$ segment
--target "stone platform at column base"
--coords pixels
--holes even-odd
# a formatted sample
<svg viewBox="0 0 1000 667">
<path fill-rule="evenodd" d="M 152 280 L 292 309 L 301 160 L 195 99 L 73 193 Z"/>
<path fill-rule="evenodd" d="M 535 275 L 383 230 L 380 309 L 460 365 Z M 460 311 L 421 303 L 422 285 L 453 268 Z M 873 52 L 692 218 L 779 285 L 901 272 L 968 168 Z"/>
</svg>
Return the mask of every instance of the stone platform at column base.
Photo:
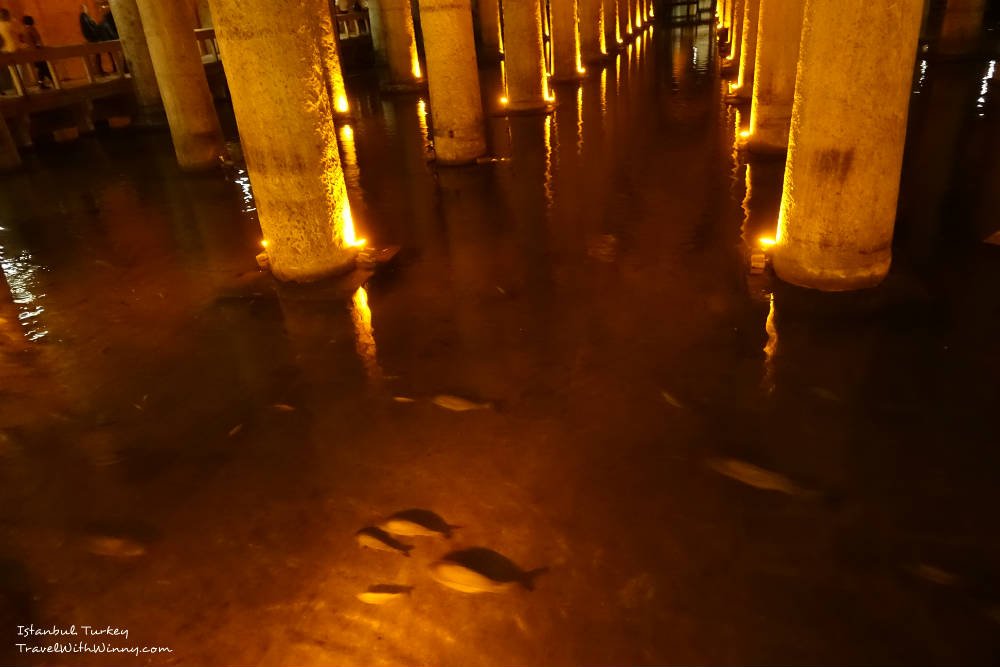
<svg viewBox="0 0 1000 667">
<path fill-rule="evenodd" d="M 885 250 L 885 259 L 853 268 L 837 270 L 810 266 L 794 257 L 779 244 L 772 252 L 772 264 L 775 275 L 784 282 L 801 287 L 828 292 L 840 292 L 873 288 L 882 283 L 887 276 L 891 265 L 891 258 L 889 250 Z"/>
</svg>

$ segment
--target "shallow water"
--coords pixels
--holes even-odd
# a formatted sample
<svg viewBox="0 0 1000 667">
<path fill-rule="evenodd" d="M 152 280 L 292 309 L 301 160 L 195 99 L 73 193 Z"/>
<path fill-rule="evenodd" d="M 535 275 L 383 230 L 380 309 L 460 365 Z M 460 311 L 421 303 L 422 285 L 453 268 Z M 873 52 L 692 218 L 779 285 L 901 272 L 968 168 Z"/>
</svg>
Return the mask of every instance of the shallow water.
<svg viewBox="0 0 1000 667">
<path fill-rule="evenodd" d="M 130 645 L 170 646 L 175 652 L 141 664 L 380 665 L 987 662 L 999 657 L 1000 546 L 995 527 L 1000 344 L 1000 249 L 978 241 L 995 219 L 1000 128 L 996 81 L 981 94 L 986 63 L 918 68 L 893 276 L 881 288 L 861 295 L 812 295 L 746 274 L 746 247 L 774 230 L 782 165 L 742 162 L 731 147 L 740 118 L 723 104 L 708 30 L 655 28 L 603 72 L 595 71 L 579 86 L 558 86 L 554 115 L 490 118 L 491 151 L 509 162 L 440 171 L 427 162 L 429 119 L 420 96 L 380 97 L 373 81 L 351 82 L 356 119 L 339 135 L 358 233 L 374 245 L 402 245 L 394 265 L 322 291 L 280 290 L 255 270 L 260 234 L 241 167 L 196 177 L 179 173 L 165 133 L 117 132 L 38 150 L 25 170 L 0 180 L 0 255 L 11 297 L 0 309 L 0 625 L 111 625 L 130 629 Z M 547 568 L 528 590 L 473 597 L 439 586 L 426 569 L 447 552 L 476 547 L 494 550 L 525 571 Z M 458 528 L 451 540 L 414 536 L 412 556 L 359 549 L 354 532 L 408 507 L 430 509 Z M 716 472 L 718 460 L 743 461 L 803 491 L 784 494 Z M 16 655 L 13 638 L 0 647 L 3 664 L 134 664 L 83 653 L 69 659 Z M 379 583 L 414 587 L 410 594 L 383 606 L 365 605 L 354 596 Z M 139 555 L 94 553 L 93 540 L 107 536 L 143 546 Z M 445 393 L 492 406 L 464 413 L 442 409 L 431 400 Z M 498 100 L 494 77 L 484 72 L 485 100 Z"/>
</svg>

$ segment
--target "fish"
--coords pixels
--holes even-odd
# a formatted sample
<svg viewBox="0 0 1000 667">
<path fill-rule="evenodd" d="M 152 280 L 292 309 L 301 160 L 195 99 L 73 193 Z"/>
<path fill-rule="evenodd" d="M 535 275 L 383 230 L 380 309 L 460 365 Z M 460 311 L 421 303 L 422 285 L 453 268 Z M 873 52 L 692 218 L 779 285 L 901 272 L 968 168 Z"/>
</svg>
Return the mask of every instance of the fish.
<svg viewBox="0 0 1000 667">
<path fill-rule="evenodd" d="M 145 547 L 139 543 L 126 538 L 110 536 L 93 536 L 88 539 L 87 546 L 88 551 L 96 555 L 106 556 L 120 558 L 132 558 L 144 555 L 146 551 Z"/>
<path fill-rule="evenodd" d="M 660 393 L 665 402 L 674 407 L 680 409 L 685 409 L 685 406 L 677 399 L 671 394 L 664 390 L 661 390 Z"/>
<path fill-rule="evenodd" d="M 409 586 L 390 584 L 378 584 L 369 587 L 367 590 L 356 595 L 357 599 L 367 604 L 380 605 L 395 601 L 411 594 L 413 587 Z"/>
<path fill-rule="evenodd" d="M 359 530 L 356 534 L 356 539 L 359 545 L 363 547 L 375 550 L 387 551 L 400 553 L 404 556 L 409 557 L 409 552 L 414 546 L 405 544 L 397 540 L 380 528 L 369 526 Z"/>
<path fill-rule="evenodd" d="M 450 539 L 452 530 L 459 527 L 448 523 L 441 517 L 435 513 L 428 510 L 418 509 L 409 509 L 394 513 L 377 526 L 390 534 L 405 536 L 443 536 Z"/>
<path fill-rule="evenodd" d="M 296 410 L 296 408 L 290 405 L 282 403 L 277 403 L 271 406 L 276 410 L 284 412 L 292 412 Z"/>
<path fill-rule="evenodd" d="M 445 586 L 466 593 L 499 593 L 508 591 L 519 585 L 529 591 L 534 590 L 534 579 L 540 574 L 547 572 L 547 567 L 528 571 L 523 570 L 504 556 L 492 550 L 478 547 L 449 553 L 429 566 L 432 579 Z"/>
<path fill-rule="evenodd" d="M 240 433 L 243 428 L 243 424 L 242 423 L 235 426 L 228 432 L 227 437 L 233 437 L 239 433 Z"/>
<path fill-rule="evenodd" d="M 432 403 L 445 409 L 458 412 L 477 410 L 483 410 L 493 408 L 492 403 L 486 402 L 478 402 L 452 395 L 443 394 L 435 396 L 431 400 Z"/>
<path fill-rule="evenodd" d="M 407 404 L 417 402 L 413 398 L 402 396 L 393 396 L 393 400 L 394 402 Z"/>
<path fill-rule="evenodd" d="M 909 568 L 912 574 L 922 579 L 939 585 L 950 586 L 959 583 L 959 577 L 955 574 L 931 565 L 920 563 Z"/>
<path fill-rule="evenodd" d="M 708 461 L 709 467 L 723 475 L 758 489 L 773 491 L 800 496 L 810 496 L 815 494 L 798 486 L 788 478 L 782 475 L 743 461 L 725 458 L 727 459 L 712 459 Z"/>
</svg>

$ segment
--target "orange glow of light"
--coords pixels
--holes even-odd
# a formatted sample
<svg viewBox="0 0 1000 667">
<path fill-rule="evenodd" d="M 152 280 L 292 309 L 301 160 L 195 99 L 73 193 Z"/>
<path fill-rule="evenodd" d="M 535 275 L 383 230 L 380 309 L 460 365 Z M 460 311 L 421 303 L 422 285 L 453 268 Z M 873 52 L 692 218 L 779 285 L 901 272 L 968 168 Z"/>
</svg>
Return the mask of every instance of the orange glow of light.
<svg viewBox="0 0 1000 667">
<path fill-rule="evenodd" d="M 751 136 L 751 132 L 748 130 L 744 130 L 739 132 L 740 137 L 745 139 Z"/>
<path fill-rule="evenodd" d="M 500 103 L 503 105 L 507 105 L 509 101 L 507 97 L 505 96 L 501 96 L 500 99 Z"/>
<path fill-rule="evenodd" d="M 265 249 L 269 247 L 269 242 L 267 239 L 263 239 L 260 243 L 261 247 Z"/>
<path fill-rule="evenodd" d="M 422 72 L 418 57 L 414 50 L 412 57 L 412 72 L 415 79 L 420 80 L 422 77 Z"/>
<path fill-rule="evenodd" d="M 577 70 L 578 73 L 582 75 L 586 73 L 586 68 L 580 65 L 578 65 Z"/>
<path fill-rule="evenodd" d="M 365 246 L 367 242 L 366 239 L 357 239 L 356 232 L 352 214 L 349 205 L 345 205 L 343 209 L 342 218 L 343 227 L 342 228 L 342 235 L 345 245 L 349 247 L 355 247 L 359 248 Z"/>
<path fill-rule="evenodd" d="M 775 246 L 777 243 L 777 239 L 770 237 L 761 237 L 757 240 L 762 247 L 769 248 Z"/>
<path fill-rule="evenodd" d="M 336 109 L 338 113 L 347 113 L 349 109 L 349 106 L 347 98 L 345 95 L 339 95 L 336 101 Z"/>
<path fill-rule="evenodd" d="M 342 138 L 346 141 L 352 141 L 354 137 L 353 130 L 350 124 L 344 124 L 341 129 L 342 134 Z"/>
</svg>

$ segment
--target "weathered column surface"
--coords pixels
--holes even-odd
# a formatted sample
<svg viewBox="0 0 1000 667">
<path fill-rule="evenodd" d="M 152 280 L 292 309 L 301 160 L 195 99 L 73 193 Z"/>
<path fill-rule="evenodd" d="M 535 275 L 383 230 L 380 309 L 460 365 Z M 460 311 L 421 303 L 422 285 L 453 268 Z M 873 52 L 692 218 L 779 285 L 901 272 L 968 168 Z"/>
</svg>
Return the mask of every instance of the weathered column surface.
<svg viewBox="0 0 1000 667">
<path fill-rule="evenodd" d="M 12 169 L 19 166 L 21 162 L 17 146 L 10 131 L 6 118 L 0 114 L 0 170 Z"/>
<path fill-rule="evenodd" d="M 580 46 L 577 24 L 577 0 L 552 0 L 550 6 L 552 23 L 551 30 L 551 37 L 553 45 L 553 80 L 566 81 L 579 78 L 581 73 Z"/>
<path fill-rule="evenodd" d="M 147 122 L 162 113 L 162 101 L 140 14 L 136 0 L 110 0 L 110 6 L 121 42 L 139 109 L 139 122 Z"/>
<path fill-rule="evenodd" d="M 486 152 L 485 131 L 471 12 L 471 0 L 420 0 L 420 14 L 425 47 L 430 103 L 434 129 L 434 149 L 438 162 L 445 164 L 459 164 L 471 162 Z"/>
<path fill-rule="evenodd" d="M 980 46 L 982 37 L 984 16 L 986 0 L 947 0 L 946 6 L 937 47 L 939 54 L 947 56 L 964 55 L 974 51 Z"/>
<path fill-rule="evenodd" d="M 325 0 L 301 1 L 296 12 L 273 12 L 271 0 L 211 0 L 217 37 L 225 61 L 233 105 L 271 270 L 279 280 L 311 281 L 349 269 L 354 261 L 354 229 L 341 165 L 327 84 L 324 78 L 321 26 L 331 18 Z"/>
<path fill-rule="evenodd" d="M 207 168 L 216 164 L 223 150 L 222 135 L 194 32 L 195 26 L 194 8 L 188 3 L 166 3 L 161 0 L 137 0 L 142 24 L 171 133 L 176 155 L 181 167 L 187 169 Z"/>
<path fill-rule="evenodd" d="M 618 50 L 622 42 L 622 38 L 619 31 L 618 14 L 618 0 L 602 0 L 603 21 L 603 25 L 606 53 L 611 54 Z"/>
<path fill-rule="evenodd" d="M 540 0 L 508 0 L 503 3 L 505 69 L 507 80 L 507 109 L 511 111 L 541 110 L 547 107 L 549 100 L 543 46 Z"/>
<path fill-rule="evenodd" d="M 380 15 L 386 62 L 388 67 L 389 79 L 387 89 L 408 90 L 423 86 L 424 80 L 418 57 L 410 0 L 379 0 Z"/>
<path fill-rule="evenodd" d="M 922 0 L 898 0 L 871 13 L 869 0 L 807 0 L 778 235 L 773 261 L 776 273 L 781 279 L 798 285 L 831 291 L 857 289 L 878 285 L 889 270 L 912 77 L 921 18 Z M 874 100 L 878 103 L 859 104 L 859 100 Z"/>
<path fill-rule="evenodd" d="M 621 40 L 625 41 L 629 40 L 632 33 L 631 20 L 631 9 L 630 11 L 631 0 L 618 0 L 618 10 L 619 36 Z"/>
<path fill-rule="evenodd" d="M 737 102 L 744 102 L 749 101 L 752 94 L 753 87 L 760 5 L 762 0 L 745 0 L 741 34 L 741 39 L 738 76 L 736 83 L 730 87 L 730 101 Z"/>
<path fill-rule="evenodd" d="M 477 4 L 479 24 L 479 38 L 481 49 L 481 57 L 486 61 L 495 62 L 500 56 L 500 35 L 499 4 L 498 0 L 477 0 Z"/>
<path fill-rule="evenodd" d="M 761 0 L 757 44 L 757 51 L 750 120 L 750 135 L 745 146 L 752 151 L 767 152 L 784 152 L 787 147 L 795 88 L 795 84 L 805 0 Z"/>
<path fill-rule="evenodd" d="M 603 60 L 609 51 L 606 49 L 603 19 L 603 5 L 602 0 L 578 0 L 580 45 L 582 61 L 586 63 L 591 63 Z"/>
</svg>

